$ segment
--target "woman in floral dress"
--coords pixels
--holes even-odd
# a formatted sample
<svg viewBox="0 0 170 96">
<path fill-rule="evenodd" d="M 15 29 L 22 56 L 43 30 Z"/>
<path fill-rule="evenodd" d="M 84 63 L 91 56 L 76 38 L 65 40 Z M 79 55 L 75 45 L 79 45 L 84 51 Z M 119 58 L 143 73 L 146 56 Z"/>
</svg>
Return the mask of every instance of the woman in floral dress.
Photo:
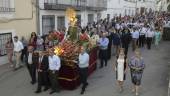
<svg viewBox="0 0 170 96">
<path fill-rule="evenodd" d="M 133 57 L 131 57 L 129 65 L 131 73 L 131 77 L 133 85 L 133 87 L 132 91 L 136 93 L 134 94 L 137 96 L 139 95 L 139 86 L 141 85 L 141 81 L 143 73 L 143 71 L 145 67 L 144 61 L 142 56 L 141 58 L 141 55 L 138 49 L 137 51 L 136 49 L 135 54 Z"/>
</svg>

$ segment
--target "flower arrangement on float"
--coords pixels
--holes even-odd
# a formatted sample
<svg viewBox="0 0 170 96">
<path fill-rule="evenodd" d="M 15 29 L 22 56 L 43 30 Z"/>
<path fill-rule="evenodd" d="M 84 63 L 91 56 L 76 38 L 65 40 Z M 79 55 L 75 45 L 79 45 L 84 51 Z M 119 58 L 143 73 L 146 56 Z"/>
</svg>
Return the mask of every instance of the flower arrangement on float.
<svg viewBox="0 0 170 96">
<path fill-rule="evenodd" d="M 65 63 L 62 63 L 67 65 L 70 66 L 74 66 L 76 65 L 72 62 L 70 62 L 68 61 L 77 60 L 80 50 L 79 49 L 79 45 L 76 43 L 69 40 L 66 40 L 54 47 L 55 50 L 54 53 L 58 55 L 62 60 L 63 61 L 65 61 Z"/>
<path fill-rule="evenodd" d="M 87 34 L 89 33 L 84 32 L 82 35 L 81 33 L 78 37 L 78 32 L 76 24 L 77 19 L 76 18 L 76 14 L 74 10 L 75 9 L 70 8 L 68 10 L 67 8 L 66 14 L 70 22 L 70 26 L 69 27 L 67 36 L 68 35 L 69 35 L 67 39 L 63 40 L 64 41 L 60 43 L 55 46 L 54 47 L 55 51 L 54 51 L 62 60 L 63 61 L 67 62 L 68 63 L 62 63 L 65 64 L 69 65 L 72 66 L 76 65 L 72 62 L 70 62 L 68 61 L 77 60 L 78 58 L 78 56 L 80 52 L 79 48 L 81 47 L 79 46 L 84 46 L 88 51 L 95 47 L 96 44 L 92 43 L 91 41 L 92 41 L 89 35 Z M 56 32 L 52 33 L 51 34 L 51 38 L 52 36 L 53 40 L 58 40 L 59 37 L 60 39 L 60 34 L 59 34 Z"/>
</svg>

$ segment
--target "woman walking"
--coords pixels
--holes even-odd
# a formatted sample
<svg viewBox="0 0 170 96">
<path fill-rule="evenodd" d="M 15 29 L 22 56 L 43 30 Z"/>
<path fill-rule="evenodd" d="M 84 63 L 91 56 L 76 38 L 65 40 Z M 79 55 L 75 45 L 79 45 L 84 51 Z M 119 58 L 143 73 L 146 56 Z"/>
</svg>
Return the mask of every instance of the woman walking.
<svg viewBox="0 0 170 96">
<path fill-rule="evenodd" d="M 131 57 L 129 65 L 131 73 L 131 77 L 133 85 L 132 93 L 133 92 L 135 92 L 135 95 L 138 96 L 139 94 L 139 87 L 141 84 L 141 82 L 143 71 L 145 67 L 144 61 L 143 58 L 138 50 L 135 51 L 135 56 Z"/>
<path fill-rule="evenodd" d="M 10 66 L 10 67 L 14 67 L 12 60 L 13 52 L 14 45 L 13 44 L 12 38 L 8 39 L 8 40 L 5 46 L 6 48 L 8 59 Z"/>
<path fill-rule="evenodd" d="M 156 29 L 155 36 L 155 45 L 158 46 L 161 38 L 161 34 L 158 29 L 157 31 Z"/>
<path fill-rule="evenodd" d="M 118 32 L 117 33 L 115 29 L 113 29 L 113 33 L 110 35 L 112 35 L 113 45 L 113 50 L 114 48 L 113 52 L 114 50 L 113 55 L 115 55 L 117 56 L 118 54 L 119 49 L 120 50 L 121 41 L 120 34 Z"/>
<path fill-rule="evenodd" d="M 130 42 L 131 40 L 131 34 L 129 29 L 128 28 L 124 28 L 121 35 L 121 40 L 122 48 L 124 48 L 125 52 L 126 57 L 127 56 Z"/>
<path fill-rule="evenodd" d="M 125 78 L 127 67 L 127 62 L 126 64 L 127 61 L 125 53 L 124 55 L 124 50 L 125 49 L 121 48 L 116 60 L 116 65 L 115 63 L 114 68 L 116 72 L 116 77 L 118 85 L 120 89 L 120 92 L 123 92 L 123 85 Z"/>
</svg>

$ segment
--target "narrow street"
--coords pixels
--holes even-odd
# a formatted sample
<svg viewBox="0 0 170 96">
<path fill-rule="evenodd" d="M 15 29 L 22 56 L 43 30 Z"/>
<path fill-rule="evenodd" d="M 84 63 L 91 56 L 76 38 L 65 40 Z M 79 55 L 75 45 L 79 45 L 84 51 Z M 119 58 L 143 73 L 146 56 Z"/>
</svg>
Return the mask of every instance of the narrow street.
<svg viewBox="0 0 170 96">
<path fill-rule="evenodd" d="M 151 50 L 143 49 L 141 49 L 143 53 L 141 54 L 144 58 L 146 65 L 146 69 L 145 69 L 142 81 L 142 88 L 140 94 L 140 96 L 167 96 L 168 90 L 168 81 L 170 65 L 170 42 L 161 42 L 158 49 L 153 46 Z M 126 80 L 124 85 L 125 89 L 124 93 L 119 93 L 118 89 L 116 85 L 115 72 L 113 72 L 113 68 L 112 65 L 115 61 L 114 62 L 114 57 L 111 58 L 113 59 L 109 61 L 109 66 L 105 67 L 106 68 L 100 69 L 99 68 L 88 78 L 89 85 L 86 92 L 83 96 L 134 96 L 132 92 L 131 91 L 131 84 L 132 86 L 129 70 L 128 72 Z M 1 96 L 50 96 L 49 93 L 47 90 L 47 92 L 43 92 L 39 94 L 35 94 L 34 91 L 35 91 L 37 86 L 35 85 L 31 85 L 30 82 L 30 78 L 28 72 L 26 68 L 23 68 L 15 72 L 11 71 L 6 65 L 4 67 L 4 65 L 0 67 L 0 92 Z M 80 88 L 75 89 L 77 90 L 70 91 L 62 90 L 59 94 L 55 94 L 51 95 L 52 96 L 80 96 Z M 129 51 L 129 58 L 133 54 L 130 48 Z"/>
</svg>

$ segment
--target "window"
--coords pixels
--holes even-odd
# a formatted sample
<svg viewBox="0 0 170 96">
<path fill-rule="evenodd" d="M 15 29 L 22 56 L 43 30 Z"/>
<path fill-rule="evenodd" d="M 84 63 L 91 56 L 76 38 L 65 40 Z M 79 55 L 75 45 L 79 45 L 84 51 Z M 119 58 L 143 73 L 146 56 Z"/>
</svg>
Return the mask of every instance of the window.
<svg viewBox="0 0 170 96">
<path fill-rule="evenodd" d="M 126 8 L 124 13 L 126 14 L 124 15 L 127 15 L 127 11 Z"/>
<path fill-rule="evenodd" d="M 1 14 L 3 12 L 14 12 L 15 10 L 13 3 L 15 2 L 11 2 L 14 0 L 0 0 L 0 10 Z"/>
<path fill-rule="evenodd" d="M 110 19 L 110 14 L 107 14 L 107 19 Z"/>
<path fill-rule="evenodd" d="M 129 14 L 127 15 L 130 15 L 131 14 L 131 10 L 129 8 Z"/>
<path fill-rule="evenodd" d="M 88 14 L 88 23 L 92 23 L 94 20 L 94 15 L 92 14 Z"/>
<path fill-rule="evenodd" d="M 58 29 L 62 29 L 65 28 L 65 17 L 64 16 L 61 16 L 57 17 L 57 27 Z"/>
<path fill-rule="evenodd" d="M 58 3 L 58 0 L 44 0 L 45 3 L 56 4 Z"/>
<path fill-rule="evenodd" d="M 81 26 L 81 15 L 77 15 L 76 17 L 77 19 L 77 25 Z"/>
<path fill-rule="evenodd" d="M 101 18 L 101 13 L 97 13 L 97 20 L 100 20 Z"/>
<path fill-rule="evenodd" d="M 55 27 L 55 16 L 53 15 L 46 15 L 42 16 L 42 34 L 44 35 L 49 33 L 49 31 L 52 31 Z"/>
<path fill-rule="evenodd" d="M 5 46 L 6 43 L 9 38 L 12 38 L 12 33 L 0 33 L 0 56 L 8 55 L 7 54 Z"/>
</svg>

